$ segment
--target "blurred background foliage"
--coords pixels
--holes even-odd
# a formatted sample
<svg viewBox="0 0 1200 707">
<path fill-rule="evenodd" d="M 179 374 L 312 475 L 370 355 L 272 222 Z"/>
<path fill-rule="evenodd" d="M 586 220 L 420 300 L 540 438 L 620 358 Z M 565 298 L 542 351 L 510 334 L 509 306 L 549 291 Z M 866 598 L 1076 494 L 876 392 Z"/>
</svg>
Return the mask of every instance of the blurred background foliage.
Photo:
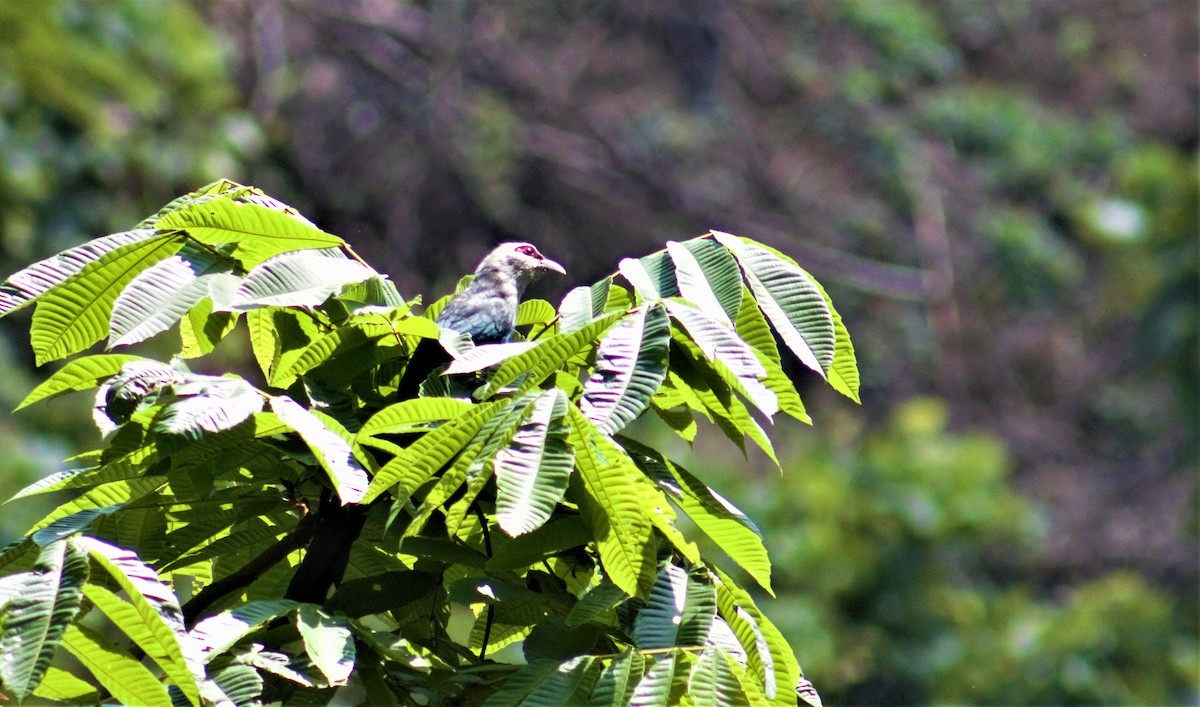
<svg viewBox="0 0 1200 707">
<path fill-rule="evenodd" d="M 854 333 L 865 382 L 863 409 L 812 390 L 815 429 L 779 427 L 782 476 L 759 456 L 731 457 L 704 438 L 676 455 L 761 523 L 775 561 L 777 599 L 764 603 L 794 644 L 804 669 L 829 703 L 1162 704 L 1198 700 L 1197 431 L 1200 427 L 1200 259 L 1198 255 L 1197 20 L 1191 0 L 1032 0 L 1028 2 L 873 0 L 509 3 L 360 0 L 169 2 L 55 0 L 0 3 L 0 260 L 5 273 L 91 237 L 127 228 L 175 195 L 222 176 L 262 187 L 350 241 L 410 294 L 446 291 L 496 240 L 527 238 L 566 264 L 571 276 L 536 293 L 548 297 L 608 273 L 618 260 L 715 227 L 755 237 L 791 254 L 826 284 Z M 0 455 L 5 496 L 97 440 L 78 396 L 0 418 Z M 0 401 L 12 407 L 38 380 L 19 318 L 0 321 Z M 0 518 L 6 538 L 24 529 L 41 509 L 13 504 Z"/>
</svg>

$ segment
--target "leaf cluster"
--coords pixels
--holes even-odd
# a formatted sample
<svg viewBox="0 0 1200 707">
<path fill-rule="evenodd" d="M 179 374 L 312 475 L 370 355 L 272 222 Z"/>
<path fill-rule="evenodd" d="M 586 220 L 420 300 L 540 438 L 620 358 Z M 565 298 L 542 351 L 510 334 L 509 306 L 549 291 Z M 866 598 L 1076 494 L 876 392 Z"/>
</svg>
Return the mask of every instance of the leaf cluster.
<svg viewBox="0 0 1200 707">
<path fill-rule="evenodd" d="M 35 483 L 16 496 L 62 493 L 66 500 L 0 555 L 0 682 L 18 700 L 249 704 L 294 699 L 329 700 L 335 688 L 354 682 L 372 704 L 457 700 L 498 704 L 820 703 L 784 639 L 721 559 L 702 553 L 691 532 L 703 533 L 747 577 L 770 592 L 772 569 L 758 529 L 743 513 L 676 462 L 624 433 L 632 421 L 651 414 L 686 441 L 695 440 L 702 417 L 742 449 L 747 438 L 775 459 L 766 425 L 779 413 L 809 422 L 804 405 L 783 369 L 783 355 L 792 355 L 850 398 L 857 399 L 858 373 L 850 337 L 821 285 L 787 256 L 750 240 L 715 231 L 620 264 L 613 276 L 569 292 L 558 308 L 538 300 L 522 304 L 517 323 L 529 333 L 510 344 L 477 347 L 450 341 L 454 363 L 425 380 L 418 398 L 398 399 L 407 363 L 422 340 L 439 338 L 437 302 L 421 312 L 342 241 L 256 189 L 222 180 L 178 199 L 129 231 L 92 241 L 24 269 L 0 285 L 0 317 L 35 303 L 30 339 L 39 364 L 78 354 L 107 336 L 109 348 L 137 343 L 179 325 L 179 356 L 168 362 L 106 352 L 73 359 L 30 393 L 21 405 L 95 387 L 94 417 L 105 446 L 74 459 L 73 469 Z M 340 583 L 321 603 L 286 598 L 298 566 L 310 559 L 335 516 L 362 523 L 346 557 Z M 258 369 L 251 377 L 199 375 L 184 362 L 210 353 L 243 319 Z M 82 678 L 53 662 L 59 647 L 77 658 L 89 673 Z"/>
</svg>

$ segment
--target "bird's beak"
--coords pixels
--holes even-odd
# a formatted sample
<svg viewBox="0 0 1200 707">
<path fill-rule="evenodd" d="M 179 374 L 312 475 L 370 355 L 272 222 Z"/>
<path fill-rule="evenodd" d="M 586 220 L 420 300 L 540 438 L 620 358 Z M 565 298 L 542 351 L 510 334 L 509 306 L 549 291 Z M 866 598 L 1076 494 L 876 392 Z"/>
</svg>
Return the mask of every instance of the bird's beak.
<svg viewBox="0 0 1200 707">
<path fill-rule="evenodd" d="M 564 275 L 566 274 L 565 268 L 557 262 L 548 258 L 543 258 L 540 263 L 540 267 L 545 270 L 551 270 Z"/>
</svg>

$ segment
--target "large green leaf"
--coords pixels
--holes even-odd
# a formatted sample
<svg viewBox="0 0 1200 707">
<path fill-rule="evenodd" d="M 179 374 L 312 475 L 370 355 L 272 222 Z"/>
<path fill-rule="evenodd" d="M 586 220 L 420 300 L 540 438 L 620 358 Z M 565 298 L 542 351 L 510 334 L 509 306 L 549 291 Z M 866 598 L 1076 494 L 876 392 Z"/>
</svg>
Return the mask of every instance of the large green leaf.
<svg viewBox="0 0 1200 707">
<path fill-rule="evenodd" d="M 763 699 L 762 694 L 754 694 L 756 686 L 749 680 L 741 680 L 745 673 L 731 657 L 718 647 L 710 646 L 700 656 L 689 678 L 689 696 L 696 700 L 698 704 L 727 705 L 731 707 L 747 706 L 758 703 L 753 698 Z"/>
<path fill-rule="evenodd" d="M 132 231 L 115 234 L 92 240 L 34 264 L 12 275 L 0 287 L 0 317 L 27 306 L 42 294 L 76 274 L 86 266 L 94 262 L 110 251 L 154 237 L 156 233 L 153 229 L 140 228 Z"/>
<path fill-rule="evenodd" d="M 274 374 L 274 378 L 280 381 L 290 380 L 332 360 L 342 365 L 341 359 L 351 352 L 367 347 L 397 345 L 407 338 L 416 336 L 430 338 L 436 337 L 438 333 L 437 325 L 422 317 L 409 317 L 394 321 L 378 315 L 365 315 L 356 318 L 312 342 L 285 368 L 280 366 Z"/>
<path fill-rule="evenodd" d="M 114 300 L 136 275 L 178 251 L 186 241 L 186 236 L 172 233 L 134 242 L 115 248 L 85 266 L 72 276 L 51 288 L 39 297 L 31 328 L 30 338 L 38 365 L 81 351 L 104 337 L 108 330 L 108 320 Z"/>
<path fill-rule="evenodd" d="M 22 573 L 19 589 L 3 610 L 3 629 L 0 633 L 0 677 L 6 690 L 20 700 L 24 700 L 37 687 L 49 666 L 61 638 L 78 613 L 83 599 L 83 586 L 88 576 L 87 555 L 70 540 L 59 540 L 43 548 L 32 571 Z"/>
<path fill-rule="evenodd" d="M 153 660 L 159 665 L 168 676 L 178 684 L 185 685 L 194 681 L 186 666 L 177 661 L 176 657 L 162 651 L 163 645 L 151 627 L 145 623 L 137 608 L 119 597 L 113 592 L 99 585 L 89 584 L 84 588 L 87 599 Z"/>
<path fill-rule="evenodd" d="M 807 366 L 825 377 L 835 354 L 835 335 L 832 315 L 820 289 L 812 277 L 792 262 L 751 241 L 713 230 L 713 236 L 735 255 L 742 267 L 748 283 L 760 308 L 794 354 Z"/>
<path fill-rule="evenodd" d="M 79 497 L 61 505 L 39 520 L 27 533 L 31 534 L 49 528 L 57 522 L 79 513 L 89 511 L 115 509 L 153 493 L 164 487 L 168 481 L 165 477 L 156 476 L 116 481 L 98 485 Z"/>
<path fill-rule="evenodd" d="M 227 272 L 232 269 L 233 261 L 193 245 L 185 246 L 181 251 L 142 271 L 129 282 L 114 301 L 109 330 L 109 347 L 137 343 L 166 330 L 186 315 L 196 304 L 209 295 L 209 283 L 217 273 Z"/>
<path fill-rule="evenodd" d="M 234 255 L 248 269 L 275 255 L 295 250 L 336 247 L 343 244 L 342 239 L 319 230 L 306 220 L 256 203 L 242 203 L 226 197 L 218 197 L 178 209 L 162 217 L 155 225 L 160 230 L 180 229 L 198 241 L 209 245 L 235 244 Z"/>
<path fill-rule="evenodd" d="M 646 661 L 643 653 L 633 649 L 628 649 L 613 659 L 597 681 L 589 701 L 589 707 L 622 707 L 629 704 L 634 692 L 644 675 Z"/>
<path fill-rule="evenodd" d="M 671 361 L 672 370 L 669 378 L 690 406 L 703 413 L 718 426 L 722 433 L 744 451 L 744 436 L 749 436 L 771 459 L 778 467 L 779 463 L 770 439 L 750 414 L 748 409 L 732 391 L 745 392 L 741 388 L 741 381 L 719 362 L 708 362 L 693 341 L 675 335 Z"/>
<path fill-rule="evenodd" d="M 646 473 L 691 520 L 704 533 L 734 561 L 744 569 L 765 589 L 770 592 L 771 563 L 758 528 L 745 514 L 682 467 L 667 459 L 655 449 L 626 438 L 619 438 L 619 442 L 627 449 L 634 460 Z"/>
<path fill-rule="evenodd" d="M 292 307 L 315 307 L 321 305 L 327 298 L 347 285 L 361 282 L 379 275 L 374 270 L 357 261 L 343 257 L 336 251 L 304 250 L 277 255 L 259 264 L 245 276 L 228 304 L 217 309 L 243 311 L 271 306 Z"/>
<path fill-rule="evenodd" d="M 393 485 L 400 484 L 399 497 L 401 502 L 467 445 L 487 420 L 510 401 L 505 400 L 476 406 L 472 410 L 458 416 L 426 434 L 382 467 L 372 480 L 361 501 L 368 504 Z"/>
<path fill-rule="evenodd" d="M 791 648 L 778 630 L 757 607 L 748 593 L 719 570 L 713 570 L 713 583 L 716 588 L 718 608 L 722 617 L 732 630 L 747 655 L 747 667 L 755 672 L 762 685 L 764 695 L 778 705 L 796 705 L 795 687 L 802 676 Z"/>
<path fill-rule="evenodd" d="M 172 707 L 172 702 L 163 684 L 139 661 L 94 630 L 80 625 L 71 625 L 63 637 L 62 644 L 108 691 L 118 703 L 129 705 L 143 705 L 147 707 Z"/>
<path fill-rule="evenodd" d="M 427 423 L 448 420 L 464 413 L 472 408 L 472 403 L 461 399 L 439 398 L 422 398 L 397 402 L 378 411 L 367 420 L 357 434 L 357 439 L 361 442 L 370 444 L 365 440 L 374 435 L 410 432 L 424 427 Z"/>
<path fill-rule="evenodd" d="M 233 330 L 239 318 L 237 314 L 226 312 L 213 312 L 212 298 L 208 296 L 201 299 L 180 321 L 180 331 L 181 344 L 178 356 L 183 359 L 190 359 L 209 354 L 221 340 Z M 221 274 L 212 274 L 214 280 Z"/>
<path fill-rule="evenodd" d="M 34 696 L 43 699 L 61 703 L 78 704 L 96 704 L 98 700 L 97 689 L 92 684 L 80 679 L 70 672 L 50 665 L 42 681 L 34 691 Z"/>
<path fill-rule="evenodd" d="M 331 616 L 317 606 L 310 604 L 301 604 L 297 611 L 297 626 L 308 657 L 324 676 L 328 686 L 339 686 L 345 684 L 354 668 L 356 653 L 352 634 L 343 617 Z"/>
<path fill-rule="evenodd" d="M 637 685 L 629 701 L 629 705 L 639 707 L 664 707 L 681 703 L 687 687 L 687 680 L 690 673 L 692 659 L 690 653 L 677 649 L 668 653 L 657 655 L 657 660 Z"/>
<path fill-rule="evenodd" d="M 535 530 L 547 521 L 566 490 L 568 478 L 573 465 L 574 454 L 566 439 L 567 435 L 565 420 L 569 403 L 564 393 L 556 388 L 540 394 L 530 406 L 509 443 L 494 455 L 494 471 L 497 483 L 496 517 L 501 528 L 512 537 Z"/>
<path fill-rule="evenodd" d="M 207 617 L 196 623 L 189 633 L 205 663 L 222 654 L 249 633 L 273 619 L 286 614 L 300 605 L 296 602 L 282 599 L 250 602 L 212 616 Z"/>
<path fill-rule="evenodd" d="M 124 592 L 153 640 L 151 654 L 155 656 L 160 665 L 193 704 L 199 704 L 199 687 L 205 678 L 203 663 L 198 649 L 185 630 L 182 611 L 178 599 L 170 588 L 159 579 L 157 572 L 143 562 L 132 552 L 89 537 L 83 537 L 78 540 L 96 564 L 104 569 Z"/>
<path fill-rule="evenodd" d="M 589 287 L 583 286 L 572 289 L 564 298 L 559 308 L 559 333 L 567 333 L 579 329 L 596 318 L 605 313 L 612 283 L 612 277 L 604 279 Z"/>
<path fill-rule="evenodd" d="M 699 238 L 680 243 L 667 241 L 667 251 L 673 261 L 680 294 L 703 311 L 728 323 L 732 323 L 738 315 L 743 295 L 741 276 L 735 261 L 726 250 L 708 238 Z"/>
<path fill-rule="evenodd" d="M 725 370 L 733 375 L 726 381 L 754 403 L 758 410 L 769 419 L 778 411 L 778 397 L 762 382 L 768 374 L 753 349 L 740 338 L 730 325 L 710 316 L 705 312 L 680 302 L 666 301 L 665 305 L 669 314 L 680 323 L 707 360 L 713 363 L 719 376 Z"/>
<path fill-rule="evenodd" d="M 296 431 L 312 452 L 327 473 L 339 498 L 343 504 L 366 502 L 363 497 L 368 487 L 369 477 L 363 464 L 357 457 L 348 432 L 329 417 L 317 415 L 285 396 L 275 396 L 270 399 L 271 409 L 286 424 Z"/>
<path fill-rule="evenodd" d="M 560 515 L 531 532 L 500 545 L 494 537 L 493 542 L 496 546 L 492 556 L 487 562 L 487 570 L 494 572 L 517 569 L 530 566 L 569 549 L 585 545 L 592 539 L 589 530 L 578 515 Z"/>
<path fill-rule="evenodd" d="M 623 318 L 605 334 L 598 348 L 595 366 L 583 390 L 580 406 L 586 416 L 608 435 L 614 434 L 642 414 L 665 378 L 669 348 L 669 321 L 661 304 L 640 308 L 630 315 Z"/>
<path fill-rule="evenodd" d="M 271 385 L 280 388 L 288 388 L 295 378 L 283 375 L 311 344 L 323 335 L 327 330 L 311 311 L 281 308 L 269 308 L 249 311 L 246 316 L 252 349 L 261 369 Z"/>
<path fill-rule="evenodd" d="M 619 319 L 623 312 L 613 312 L 591 322 L 576 331 L 544 338 L 528 351 L 507 359 L 492 375 L 487 384 L 475 393 L 476 399 L 485 400 L 519 377 L 524 377 L 520 390 L 525 391 L 539 384 L 580 351 L 594 344 L 595 340 Z"/>
<path fill-rule="evenodd" d="M 498 452 L 508 447 L 519 430 L 522 421 L 540 394 L 529 393 L 514 399 L 497 414 L 490 417 L 442 475 L 434 487 L 426 493 L 417 512 L 405 532 L 406 536 L 419 534 L 430 515 L 457 494 L 460 498 L 446 514 L 447 527 L 457 533 L 470 506 L 492 475 Z M 465 493 L 459 493 L 465 482 Z"/>
<path fill-rule="evenodd" d="M 828 382 L 836 390 L 857 403 L 861 403 L 859 396 L 860 378 L 854 348 L 848 331 L 840 315 L 834 307 L 832 301 L 820 283 L 815 283 L 824 297 L 832 317 L 835 334 L 835 350 L 828 374 Z"/>
<path fill-rule="evenodd" d="M 653 584 L 656 570 L 656 553 L 652 525 L 643 506 L 643 496 L 634 479 L 630 477 L 630 468 L 639 473 L 630 461 L 628 466 L 600 452 L 595 437 L 599 434 L 579 409 L 570 406 L 569 440 L 575 451 L 577 477 L 582 487 L 574 499 L 579 505 L 582 516 L 596 538 L 601 560 L 610 580 L 629 595 L 645 597 Z"/>
<path fill-rule="evenodd" d="M 207 435 L 222 432 L 238 425 L 263 409 L 263 394 L 248 383 L 240 379 L 203 376 L 198 376 L 188 382 L 171 386 L 171 393 L 155 423 L 154 431 L 181 436 L 193 441 L 198 441 Z"/>
<path fill-rule="evenodd" d="M 629 283 L 633 285 L 640 299 L 644 301 L 650 301 L 675 296 L 680 294 L 675 277 L 675 273 L 671 259 L 661 251 L 638 259 L 626 258 L 619 261 L 619 271 Z"/>
<path fill-rule="evenodd" d="M 126 363 L 141 359 L 137 356 L 118 354 L 100 354 L 77 359 L 70 362 L 30 392 L 14 410 L 19 410 L 35 402 L 71 392 L 84 390 L 95 387 L 102 381 L 117 374 Z"/>
<path fill-rule="evenodd" d="M 542 658 L 532 661 L 507 680 L 502 688 L 495 693 L 484 703 L 485 707 L 503 707 L 508 705 L 526 707 L 559 707 L 563 705 L 578 704 L 573 697 L 592 669 L 594 661 L 590 656 L 578 656 L 561 663 L 555 660 Z"/>
<path fill-rule="evenodd" d="M 644 650 L 678 647 L 697 647 L 705 644 L 716 609 L 715 592 L 711 584 L 699 581 L 683 568 L 673 564 L 667 564 L 659 572 L 646 604 L 639 612 L 634 624 L 633 638 L 638 647 Z"/>
</svg>

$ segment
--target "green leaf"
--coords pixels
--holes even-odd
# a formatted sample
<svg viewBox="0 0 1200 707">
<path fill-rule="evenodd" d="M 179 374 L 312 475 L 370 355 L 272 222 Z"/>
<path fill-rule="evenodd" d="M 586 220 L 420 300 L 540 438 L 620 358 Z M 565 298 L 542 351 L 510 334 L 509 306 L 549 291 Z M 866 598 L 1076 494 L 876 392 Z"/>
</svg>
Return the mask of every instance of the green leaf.
<svg viewBox="0 0 1200 707">
<path fill-rule="evenodd" d="M 800 679 L 800 670 L 791 648 L 778 630 L 761 612 L 754 603 L 750 595 L 719 570 L 713 570 L 713 582 L 717 592 L 718 609 L 747 654 L 748 668 L 755 671 L 767 698 L 779 705 L 795 705 L 796 695 L 794 689 Z"/>
<path fill-rule="evenodd" d="M 833 320 L 835 335 L 835 350 L 828 374 L 828 382 L 836 390 L 857 403 L 861 403 L 859 396 L 860 378 L 854 348 L 848 331 L 840 315 L 834 307 L 832 301 L 822 286 L 814 281 L 825 299 Z"/>
<path fill-rule="evenodd" d="M 731 324 L 737 317 L 743 297 L 741 278 L 736 262 L 724 248 L 707 238 L 699 238 L 680 243 L 667 241 L 667 251 L 674 263 L 679 292 L 681 296 L 712 316 Z"/>
<path fill-rule="evenodd" d="M 342 239 L 319 230 L 306 220 L 254 203 L 240 203 L 226 197 L 219 197 L 178 209 L 162 217 L 155 225 L 160 230 L 181 229 L 197 241 L 210 245 L 230 243 L 236 245 L 234 254 L 247 270 L 271 257 L 285 252 L 305 249 L 337 247 L 343 244 Z"/>
<path fill-rule="evenodd" d="M 36 697 L 57 702 L 97 704 L 98 698 L 96 687 L 67 671 L 50 665 L 42 681 L 32 694 Z"/>
<path fill-rule="evenodd" d="M 691 674 L 689 681 L 689 695 L 700 704 L 727 705 L 731 707 L 748 706 L 752 704 L 747 691 L 748 686 L 739 679 L 737 674 L 739 666 L 723 651 L 718 647 L 710 646 L 700 656 Z"/>
<path fill-rule="evenodd" d="M 215 275 L 232 269 L 233 262 L 197 247 L 184 246 L 181 252 L 171 256 L 142 271 L 129 282 L 114 301 L 109 331 L 109 348 L 140 342 L 167 329 L 182 318 L 198 303 L 209 295 L 208 285 Z"/>
<path fill-rule="evenodd" d="M 297 611 L 297 625 L 308 657 L 324 676 L 329 687 L 345 685 L 354 668 L 355 658 L 355 646 L 350 629 L 345 622 L 324 612 L 321 608 L 311 604 L 301 604 Z"/>
<path fill-rule="evenodd" d="M 402 401 L 388 406 L 378 411 L 367 420 L 357 434 L 358 441 L 365 443 L 366 438 L 377 435 L 410 432 L 421 428 L 428 423 L 448 420 L 463 414 L 472 408 L 473 404 L 465 400 L 445 398 L 423 398 Z"/>
<path fill-rule="evenodd" d="M 655 449 L 626 438 L 622 438 L 618 441 L 624 446 L 638 465 L 720 549 L 744 569 L 768 592 L 772 591 L 770 582 L 771 564 L 759 530 L 745 514 L 682 467 L 667 459 Z"/>
<path fill-rule="evenodd" d="M 672 261 L 661 251 L 638 259 L 624 258 L 619 263 L 619 271 L 629 283 L 633 285 L 640 299 L 646 301 L 650 301 L 679 295 Z"/>
<path fill-rule="evenodd" d="M 595 536 L 602 563 L 611 581 L 631 596 L 646 596 L 654 581 L 656 566 L 656 551 L 651 524 L 642 505 L 642 495 L 633 479 L 628 476 L 632 462 L 627 466 L 618 459 L 611 459 L 597 448 L 592 425 L 576 407 L 570 406 L 569 440 L 575 450 L 577 477 L 582 486 L 581 494 L 573 494 L 584 520 Z"/>
<path fill-rule="evenodd" d="M 778 398 L 762 381 L 767 377 L 766 371 L 753 349 L 741 339 L 731 327 L 699 310 L 680 302 L 666 301 L 665 305 L 669 314 L 680 323 L 707 360 L 713 363 L 713 369 L 740 393 L 749 399 L 769 420 L 778 410 Z M 722 375 L 726 371 L 733 376 Z"/>
<path fill-rule="evenodd" d="M 137 356 L 117 354 L 99 354 L 74 360 L 68 363 L 39 385 L 15 408 L 14 412 L 40 400 L 52 398 L 70 392 L 86 390 L 95 387 L 102 381 L 119 373 L 124 364 L 142 358 Z"/>
<path fill-rule="evenodd" d="M 516 326 L 537 325 L 549 325 L 558 315 L 552 304 L 543 299 L 530 299 L 520 303 L 515 324 Z"/>
<path fill-rule="evenodd" d="M 516 341 L 507 343 L 487 344 L 457 350 L 453 352 L 454 359 L 444 372 L 447 375 L 453 375 L 477 372 L 494 366 L 534 348 L 538 343 L 531 341 Z M 458 344 L 457 337 L 454 346 Z"/>
<path fill-rule="evenodd" d="M 70 540 L 59 540 L 43 548 L 32 571 L 22 573 L 19 590 L 4 609 L 3 629 L 0 633 L 0 677 L 6 689 L 21 702 L 38 686 L 47 670 L 63 634 L 79 612 L 83 596 L 83 586 L 88 576 L 87 556 Z"/>
<path fill-rule="evenodd" d="M 287 614 L 298 607 L 300 603 L 288 600 L 279 599 L 248 602 L 232 609 L 207 617 L 196 623 L 189 633 L 205 663 L 222 654 L 251 632 L 275 618 Z"/>
<path fill-rule="evenodd" d="M 226 667 L 218 672 L 213 676 L 212 681 L 226 699 L 231 703 L 237 705 L 253 705 L 262 692 L 264 685 L 264 680 L 257 670 L 249 665 L 234 664 Z"/>
<path fill-rule="evenodd" d="M 612 582 L 603 581 L 588 590 L 576 603 L 571 609 L 565 620 L 565 625 L 573 626 L 594 621 L 602 615 L 623 603 L 630 597 Z"/>
<path fill-rule="evenodd" d="M 358 318 L 317 339 L 307 346 L 287 368 L 279 367 L 275 376 L 282 380 L 288 380 L 305 373 L 331 360 L 340 366 L 347 353 L 368 347 L 397 345 L 404 337 L 419 336 L 436 336 L 438 331 L 436 325 L 421 317 L 408 317 L 395 322 L 373 314 L 367 318 Z"/>
<path fill-rule="evenodd" d="M 559 308 L 559 333 L 568 333 L 581 328 L 589 322 L 605 313 L 606 305 L 613 278 L 609 277 L 589 287 L 582 286 L 572 289 L 564 298 Z"/>
<path fill-rule="evenodd" d="M 813 278 L 792 261 L 757 244 L 726 233 L 713 231 L 713 236 L 735 255 L 742 267 L 748 283 L 760 308 L 788 346 L 805 365 L 826 377 L 835 353 L 835 334 L 832 316 L 823 294 Z"/>
<path fill-rule="evenodd" d="M 241 379 L 210 377 L 195 377 L 187 383 L 172 386 L 170 396 L 162 402 L 164 406 L 154 424 L 154 431 L 162 433 L 182 436 L 194 442 L 210 434 L 215 434 L 235 427 L 263 409 L 263 395 L 251 385 Z"/>
<path fill-rule="evenodd" d="M 670 653 L 659 656 L 657 661 L 638 684 L 628 704 L 640 707 L 663 706 L 679 704 L 686 690 L 686 683 L 689 672 L 691 659 L 689 653 L 676 650 Z"/>
<path fill-rule="evenodd" d="M 125 287 L 138 273 L 172 255 L 182 247 L 187 238 L 179 234 L 168 234 L 134 242 L 114 249 L 86 265 L 78 272 L 41 295 L 32 323 L 30 338 L 38 365 L 78 352 L 103 338 L 107 331 L 108 319 L 114 301 Z"/>
<path fill-rule="evenodd" d="M 665 379 L 669 349 L 669 322 L 662 305 L 641 308 L 620 320 L 605 334 L 598 347 L 596 362 L 588 381 L 584 386 L 580 407 L 604 434 L 614 434 L 642 414 Z"/>
<path fill-rule="evenodd" d="M 591 533 L 578 515 L 560 515 L 533 531 L 497 546 L 486 566 L 489 572 L 497 572 L 528 567 L 569 549 L 585 545 L 591 540 Z"/>
<path fill-rule="evenodd" d="M 352 437 L 346 430 L 332 428 L 338 424 L 329 417 L 319 417 L 286 396 L 275 396 L 270 399 L 272 411 L 286 424 L 296 431 L 312 452 L 328 475 L 343 505 L 352 503 L 367 502 L 363 497 L 368 487 L 369 477 L 362 463 L 357 459 L 350 441 Z"/>
<path fill-rule="evenodd" d="M 137 609 L 130 603 L 125 601 L 109 590 L 95 584 L 89 584 L 84 587 L 85 595 L 104 615 L 161 667 L 167 675 L 182 686 L 194 681 L 186 666 L 176 661 L 176 657 L 162 651 L 162 644 L 152 628 L 144 622 Z"/>
<path fill-rule="evenodd" d="M 82 537 L 78 541 L 96 563 L 106 571 L 126 594 L 148 632 L 153 638 L 152 648 L 146 651 L 157 658 L 160 665 L 193 704 L 199 704 L 199 685 L 206 677 L 199 652 L 185 630 L 181 607 L 173 591 L 159 579 L 158 574 L 130 551 L 90 537 Z"/>
<path fill-rule="evenodd" d="M 414 491 L 463 448 L 475 435 L 487 419 L 510 402 L 505 400 L 489 404 L 475 406 L 472 410 L 458 416 L 426 434 L 390 461 L 375 475 L 360 502 L 364 504 L 369 503 L 390 487 L 397 484 L 401 487 L 398 494 L 400 502 L 406 500 Z"/>
<path fill-rule="evenodd" d="M 71 625 L 63 638 L 62 645 L 89 670 L 118 703 L 130 705 L 144 705 L 148 707 L 172 707 L 172 702 L 165 688 L 149 670 L 125 651 L 101 636 L 98 632 L 80 625 Z"/>
<path fill-rule="evenodd" d="M 44 293 L 79 272 L 85 267 L 113 250 L 154 237 L 157 233 L 151 229 L 140 228 L 136 230 L 111 235 L 93 240 L 38 262 L 12 275 L 0 287 L 0 317 L 27 306 Z"/>
<path fill-rule="evenodd" d="M 555 335 L 538 341 L 530 350 L 506 360 L 490 378 L 488 384 L 475 393 L 476 400 L 485 400 L 519 377 L 523 377 L 521 392 L 538 385 L 567 361 L 585 348 L 592 346 L 597 338 L 620 318 L 622 312 L 615 312 L 606 315 L 571 333 Z"/>
<path fill-rule="evenodd" d="M 306 250 L 278 255 L 258 265 L 245 276 L 228 304 L 217 308 L 221 310 L 243 311 L 271 306 L 290 307 L 316 307 L 322 304 L 328 297 L 347 285 L 358 283 L 379 275 L 375 271 L 360 262 L 343 257 L 335 251 Z"/>
<path fill-rule="evenodd" d="M 741 339 L 778 365 L 782 362 L 771 328 L 749 290 L 743 286 L 743 296 L 738 314 L 735 323 L 736 332 Z"/>
<path fill-rule="evenodd" d="M 295 379 L 282 374 L 298 359 L 310 344 L 324 334 L 324 330 L 311 313 L 293 309 L 270 308 L 247 312 L 246 318 L 253 350 L 261 369 L 271 385 L 280 388 L 288 388 Z"/>
<path fill-rule="evenodd" d="M 27 533 L 32 534 L 47 528 L 56 522 L 81 512 L 102 509 L 115 509 L 154 493 L 167 484 L 167 478 L 159 476 L 136 478 L 100 484 L 79 497 L 61 505 L 37 522 Z"/>
<path fill-rule="evenodd" d="M 711 584 L 698 581 L 683 568 L 672 564 L 668 564 L 659 572 L 646 604 L 639 612 L 634 624 L 633 638 L 638 647 L 644 650 L 678 647 L 694 647 L 704 645 L 716 610 L 715 592 Z"/>
<path fill-rule="evenodd" d="M 509 443 L 494 454 L 494 471 L 497 483 L 496 517 L 501 528 L 513 537 L 535 530 L 547 521 L 566 490 L 568 478 L 573 465 L 574 455 L 566 440 L 567 432 L 564 420 L 569 404 L 564 393 L 556 388 L 545 392 L 537 397 L 519 423 L 519 427 Z"/>
<path fill-rule="evenodd" d="M 592 707 L 623 707 L 631 703 L 634 692 L 644 676 L 646 659 L 642 653 L 633 649 L 629 649 L 613 659 L 599 679 L 591 696 L 589 704 Z"/>
<path fill-rule="evenodd" d="M 209 354 L 221 340 L 232 331 L 238 320 L 238 316 L 228 312 L 213 312 L 213 305 L 211 297 L 203 297 L 180 321 L 180 330 L 181 346 L 178 356 L 186 360 Z"/>
</svg>

